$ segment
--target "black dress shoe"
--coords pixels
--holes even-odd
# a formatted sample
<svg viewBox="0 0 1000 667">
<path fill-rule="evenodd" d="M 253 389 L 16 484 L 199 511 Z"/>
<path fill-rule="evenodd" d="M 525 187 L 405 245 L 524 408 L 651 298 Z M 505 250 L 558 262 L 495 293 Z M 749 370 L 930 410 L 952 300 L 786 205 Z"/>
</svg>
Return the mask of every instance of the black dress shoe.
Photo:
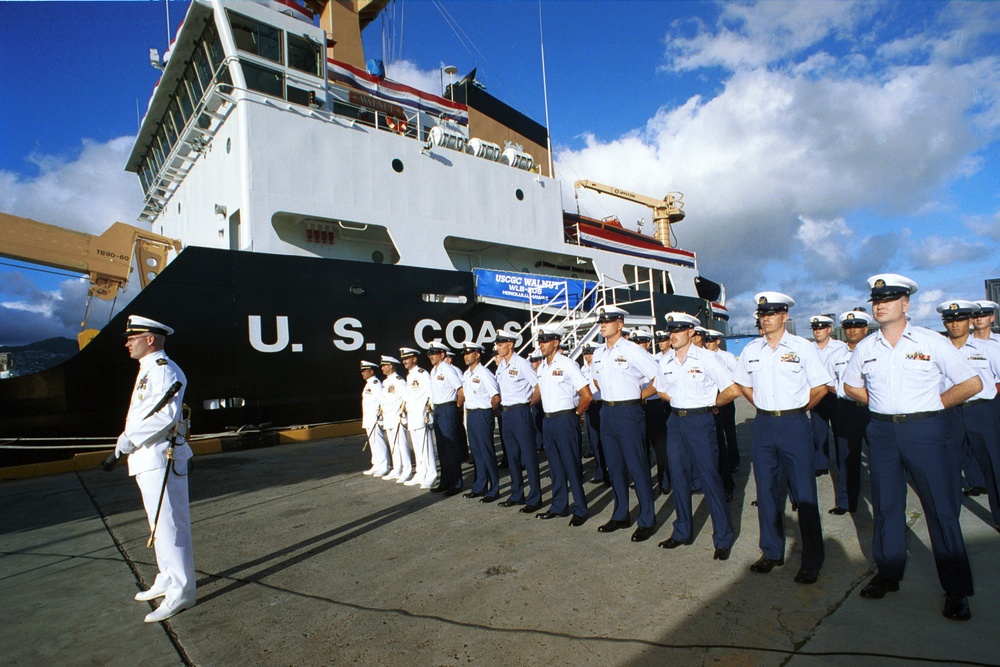
<svg viewBox="0 0 1000 667">
<path fill-rule="evenodd" d="M 750 566 L 750 571 L 764 574 L 769 573 L 774 567 L 783 566 L 784 564 L 784 559 L 772 560 L 762 555 L 760 559 Z"/>
<path fill-rule="evenodd" d="M 453 488 L 444 490 L 443 495 L 447 497 L 451 497 L 462 493 L 462 488 Z"/>
<path fill-rule="evenodd" d="M 482 503 L 492 503 L 496 502 L 499 498 L 498 496 L 485 496 L 479 500 Z"/>
<path fill-rule="evenodd" d="M 485 495 L 483 493 L 471 492 L 463 494 L 465 495 L 462 497 L 471 499 L 476 498 L 481 498 Z"/>
<path fill-rule="evenodd" d="M 645 527 L 639 526 L 633 533 L 630 539 L 633 542 L 640 542 L 648 540 L 655 532 L 656 528 L 655 526 Z"/>
<path fill-rule="evenodd" d="M 578 527 L 584 525 L 589 517 L 585 516 L 573 515 L 569 524 L 572 527 Z"/>
<path fill-rule="evenodd" d="M 819 571 L 801 568 L 794 578 L 794 582 L 802 584 L 814 584 L 818 579 Z"/>
<path fill-rule="evenodd" d="M 529 514 L 537 512 L 541 507 L 541 505 L 526 505 L 519 510 L 522 514 L 523 513 Z"/>
<path fill-rule="evenodd" d="M 680 546 L 690 545 L 692 542 L 686 542 L 674 539 L 675 538 L 671 537 L 666 540 L 659 543 L 658 546 L 665 549 L 674 549 Z"/>
<path fill-rule="evenodd" d="M 864 587 L 860 592 L 860 596 L 869 599 L 882 599 L 887 592 L 897 592 L 899 589 L 899 582 L 895 581 L 890 581 L 884 578 L 880 574 L 876 574 Z"/>
<path fill-rule="evenodd" d="M 544 520 L 547 520 L 555 518 L 568 516 L 568 513 L 563 514 L 557 513 L 551 511 L 547 511 L 542 513 L 536 514 L 536 518 Z"/>
<path fill-rule="evenodd" d="M 618 521 L 613 519 L 598 527 L 598 532 L 607 533 L 613 532 L 620 529 L 624 529 L 630 527 L 631 523 L 627 520 Z"/>
<path fill-rule="evenodd" d="M 512 507 L 522 505 L 525 503 L 522 501 L 516 501 L 508 499 L 500 502 L 497 504 L 502 507 Z"/>
<path fill-rule="evenodd" d="M 966 596 L 946 595 L 946 600 L 943 611 L 943 615 L 950 619 L 964 621 L 971 619 L 971 611 Z"/>
<path fill-rule="evenodd" d="M 714 552 L 713 559 L 718 560 L 724 561 L 729 559 L 730 553 L 730 548 L 716 548 Z"/>
<path fill-rule="evenodd" d="M 829 474 L 829 470 L 827 469 L 819 469 L 815 471 L 815 476 L 818 478 Z"/>
<path fill-rule="evenodd" d="M 968 497 L 974 497 L 982 495 L 988 493 L 988 490 L 984 487 L 972 487 L 968 489 L 962 491 L 963 496 Z"/>
<path fill-rule="evenodd" d="M 840 506 L 836 506 L 828 511 L 829 514 L 841 516 L 849 512 L 849 510 Z"/>
</svg>

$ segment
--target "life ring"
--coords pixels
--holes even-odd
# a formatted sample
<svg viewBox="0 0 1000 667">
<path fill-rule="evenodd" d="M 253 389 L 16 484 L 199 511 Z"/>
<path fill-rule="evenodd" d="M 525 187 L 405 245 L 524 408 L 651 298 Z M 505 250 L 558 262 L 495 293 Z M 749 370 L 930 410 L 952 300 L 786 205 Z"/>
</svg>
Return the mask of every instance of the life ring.
<svg viewBox="0 0 1000 667">
<path fill-rule="evenodd" d="M 392 116 L 387 116 L 387 124 L 390 130 L 395 131 L 402 135 L 406 133 L 407 129 L 407 124 L 405 118 L 401 119 L 398 119 Z"/>
</svg>

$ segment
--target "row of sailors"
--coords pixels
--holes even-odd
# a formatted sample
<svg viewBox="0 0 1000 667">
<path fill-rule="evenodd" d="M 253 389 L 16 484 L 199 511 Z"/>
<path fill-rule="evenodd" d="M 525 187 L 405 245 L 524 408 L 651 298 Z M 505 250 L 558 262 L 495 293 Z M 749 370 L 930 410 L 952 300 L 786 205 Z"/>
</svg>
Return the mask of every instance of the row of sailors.
<svg viewBox="0 0 1000 667">
<path fill-rule="evenodd" d="M 906 565 L 906 491 L 908 474 L 925 512 L 940 583 L 945 592 L 944 616 L 960 621 L 972 618 L 967 599 L 973 592 L 972 576 L 959 521 L 963 456 L 974 492 L 982 487 L 989 493 L 993 522 L 1000 526 L 997 477 L 1000 467 L 1000 412 L 996 398 L 1000 382 L 1000 347 L 990 333 L 998 308 L 997 303 L 950 300 L 938 305 L 948 337 L 909 323 L 910 295 L 917 291 L 917 283 L 895 273 L 869 277 L 873 317 L 881 328 L 869 336 L 870 316 L 859 309 L 840 315 L 847 343 L 830 340 L 831 318 L 812 317 L 815 344 L 784 331 L 793 298 L 769 291 L 756 296 L 762 338 L 749 343 L 741 354 L 735 380 L 758 411 L 751 427 L 753 465 L 757 492 L 762 556 L 750 569 L 764 574 L 784 564 L 785 537 L 782 525 L 782 481 L 786 478 L 794 509 L 797 504 L 803 549 L 802 563 L 796 582 L 816 582 L 824 556 L 815 480 L 828 466 L 824 444 L 828 420 L 832 422 L 840 475 L 835 485 L 837 504 L 829 513 L 844 514 L 857 510 L 860 482 L 862 441 L 867 443 L 874 523 L 872 552 L 879 572 L 862 588 L 861 597 L 878 600 L 899 589 Z"/>
<path fill-rule="evenodd" d="M 657 359 L 622 335 L 625 312 L 607 307 L 598 318 L 604 343 L 595 348 L 588 375 L 559 351 L 560 332 L 543 328 L 537 337 L 542 358 L 537 370 L 513 352 L 514 336 L 501 332 L 497 341 L 498 368 L 485 392 L 479 388 L 491 374 L 480 369 L 481 346 L 465 347 L 467 395 L 483 392 L 489 403 L 474 407 L 490 416 L 500 402 L 511 467 L 511 496 L 502 506 L 524 505 L 522 512 L 535 512 L 542 507 L 529 405 L 540 400 L 545 414 L 544 442 L 553 482 L 553 502 L 541 519 L 572 515 L 570 526 L 583 525 L 589 514 L 583 491 L 577 425 L 599 389 L 603 402 L 599 429 L 606 469 L 615 496 L 612 518 L 597 529 L 606 533 L 629 527 L 629 477 L 633 482 L 640 509 L 632 541 L 645 541 L 655 532 L 652 485 L 644 443 L 647 435 L 643 403 L 656 395 L 672 406 L 666 421 L 665 465 L 657 472 L 669 475 L 676 511 L 673 534 L 659 545 L 670 550 L 691 543 L 691 491 L 697 479 L 709 502 L 716 559 L 727 560 L 733 540 L 721 470 L 719 441 L 714 414 L 741 394 L 758 410 L 751 427 L 761 552 L 751 571 L 764 574 L 784 564 L 783 489 L 786 483 L 799 519 L 804 554 L 795 582 L 815 584 L 825 557 L 815 483 L 820 459 L 810 416 L 831 391 L 838 397 L 826 417 L 833 420 L 841 472 L 834 515 L 856 510 L 860 476 L 860 441 L 868 440 L 874 520 L 873 553 L 879 572 L 862 590 L 862 597 L 878 599 L 898 589 L 905 565 L 905 473 L 911 474 L 926 515 L 945 600 L 944 616 L 962 621 L 970 618 L 971 573 L 958 520 L 961 499 L 959 439 L 951 435 L 959 426 L 982 473 L 996 521 L 999 415 L 988 402 L 996 395 L 1000 369 L 991 346 L 969 341 L 969 318 L 988 327 L 994 317 L 959 300 L 940 306 L 945 322 L 964 322 L 965 338 L 951 336 L 954 346 L 934 332 L 908 324 L 909 296 L 918 289 L 914 282 L 894 273 L 869 278 L 874 317 L 882 329 L 868 337 L 869 316 L 858 310 L 841 316 L 848 343 L 833 346 L 821 332 L 833 323 L 815 317 L 818 344 L 784 331 L 793 298 L 773 291 L 755 296 L 762 337 L 748 345 L 734 367 L 694 344 L 698 319 L 683 313 L 668 313 L 669 349 Z M 478 479 L 469 496 L 488 502 L 498 499 L 492 438 L 476 438 L 472 420 L 468 429 Z M 455 494 L 462 489 L 459 465 L 446 473 L 446 451 L 454 445 L 448 434 L 458 428 L 439 425 L 438 401 L 432 399 L 434 427 L 442 460 L 442 481 L 435 489 Z M 446 350 L 436 343 L 428 352 L 434 367 L 430 375 L 440 382 L 459 371 L 440 369 Z M 407 349 L 402 356 L 413 359 L 407 368 L 414 374 L 416 351 Z M 456 398 L 445 401 L 456 409 L 462 393 L 452 380 Z M 526 496 L 521 471 L 528 472 L 530 493 Z M 388 358 L 387 379 L 395 371 Z"/>
</svg>

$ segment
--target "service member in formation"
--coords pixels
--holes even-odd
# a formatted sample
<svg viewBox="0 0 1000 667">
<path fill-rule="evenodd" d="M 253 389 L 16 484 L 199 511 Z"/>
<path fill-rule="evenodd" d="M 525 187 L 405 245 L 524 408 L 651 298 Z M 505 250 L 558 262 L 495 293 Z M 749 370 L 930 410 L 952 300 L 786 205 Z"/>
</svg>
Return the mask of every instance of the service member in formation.
<svg viewBox="0 0 1000 667">
<path fill-rule="evenodd" d="M 718 451 L 718 467 L 727 502 L 732 499 L 735 489 L 735 483 L 733 477 L 733 467 L 730 461 L 727 442 L 727 434 L 725 430 L 725 421 L 722 410 L 731 408 L 733 413 L 733 431 L 735 431 L 735 408 L 732 401 L 722 405 L 713 407 L 713 417 L 716 429 L 716 443 Z M 706 330 L 703 336 L 703 349 L 714 354 L 731 375 L 736 366 L 736 357 L 719 349 L 719 343 L 724 335 L 714 330 Z M 731 364 L 726 356 L 731 357 Z M 738 388 L 737 395 L 741 395 Z"/>
<path fill-rule="evenodd" d="M 862 471 L 861 465 L 862 445 L 870 418 L 867 404 L 848 397 L 844 389 L 844 377 L 847 366 L 859 342 L 867 336 L 870 323 L 868 313 L 861 311 L 848 311 L 839 316 L 847 345 L 832 352 L 828 358 L 827 367 L 835 379 L 831 386 L 837 401 L 836 414 L 837 423 L 836 454 L 838 474 L 834 480 L 836 505 L 828 513 L 835 515 L 857 512 Z"/>
<path fill-rule="evenodd" d="M 728 464 L 730 473 L 735 473 L 739 471 L 740 459 L 735 421 L 736 415 L 736 406 L 734 401 L 720 406 L 716 414 L 717 420 L 717 433 L 720 443 L 720 452 L 725 451 L 726 457 L 721 463 Z M 725 335 L 715 330 L 709 330 L 709 335 L 704 337 L 705 348 L 717 354 L 730 373 L 734 373 L 737 365 L 737 357 L 728 351 L 721 349 L 721 342 Z"/>
<path fill-rule="evenodd" d="M 980 341 L 990 341 L 996 344 L 1000 344 L 1000 334 L 994 334 L 992 330 L 995 314 L 1000 307 L 997 303 L 987 300 L 980 300 L 975 302 L 980 308 L 980 312 L 972 317 L 973 337 Z M 974 456 L 964 451 L 963 462 L 963 471 L 969 483 L 969 488 L 963 490 L 963 495 L 971 497 L 983 495 L 988 493 L 984 474 Z M 1000 392 L 993 402 L 995 408 L 1000 415 Z"/>
<path fill-rule="evenodd" d="M 983 385 L 982 390 L 967 401 L 947 409 L 950 433 L 960 448 L 977 462 L 979 473 L 983 475 L 983 485 L 987 491 L 994 526 L 1000 530 L 1000 491 L 997 478 L 1000 473 L 1000 418 L 995 409 L 993 401 L 997 395 L 997 385 L 1000 380 L 1000 346 L 990 341 L 979 340 L 970 335 L 970 322 L 972 316 L 981 312 L 980 306 L 975 302 L 963 300 L 949 300 L 938 305 L 937 310 L 941 314 L 946 333 L 953 345 L 978 374 Z"/>
<path fill-rule="evenodd" d="M 391 470 L 381 478 L 388 481 L 408 481 L 413 474 L 413 461 L 411 455 L 408 430 L 404 419 L 407 383 L 397 372 L 400 361 L 392 356 L 381 355 L 380 366 L 384 379 L 382 386 L 382 401 L 381 406 L 383 422 L 392 462 Z"/>
<path fill-rule="evenodd" d="M 824 559 L 824 548 L 818 504 L 811 428 L 807 413 L 826 393 L 831 376 L 821 362 L 815 347 L 810 341 L 786 332 L 785 325 L 789 318 L 788 309 L 795 304 L 791 297 L 777 292 L 762 292 L 755 296 L 763 337 L 748 343 L 740 357 L 734 377 L 745 397 L 758 410 L 751 426 L 753 471 L 757 490 L 757 501 L 762 557 L 749 568 L 755 573 L 769 573 L 774 567 L 783 565 L 785 556 L 785 535 L 783 524 L 782 480 L 787 477 L 790 493 L 797 503 L 803 553 L 800 569 L 795 578 L 796 583 L 811 584 L 816 582 Z"/>
<path fill-rule="evenodd" d="M 534 417 L 530 403 L 538 382 L 537 374 L 530 363 L 513 351 L 517 336 L 507 331 L 499 331 L 493 346 L 499 358 L 496 375 L 501 397 L 502 427 L 508 446 L 509 473 L 511 478 L 510 497 L 498 504 L 503 507 L 523 506 L 520 511 L 533 514 L 541 508 L 540 474 L 535 437 Z M 530 491 L 525 496 L 524 479 L 526 474 Z"/>
<path fill-rule="evenodd" d="M 1000 343 L 1000 334 L 992 333 L 992 327 L 996 317 L 1000 309 L 1000 305 L 993 301 L 987 300 L 980 300 L 975 302 L 980 306 L 980 313 L 972 319 L 973 325 L 974 337 L 984 340 L 991 340 Z"/>
<path fill-rule="evenodd" d="M 475 478 L 470 492 L 465 494 L 465 498 L 480 498 L 483 503 L 495 502 L 499 496 L 499 473 L 494 442 L 494 412 L 500 405 L 499 387 L 494 375 L 479 362 L 485 349 L 479 344 L 467 342 L 462 350 L 464 363 L 467 367 L 462 377 L 465 402 L 468 438 L 475 469 Z"/>
<path fill-rule="evenodd" d="M 413 348 L 400 348 L 400 357 L 407 372 L 406 379 L 407 386 L 404 407 L 406 426 L 413 450 L 415 473 L 411 479 L 400 478 L 399 482 L 412 486 L 418 485 L 422 488 L 432 489 L 434 481 L 437 477 L 437 457 L 433 434 L 433 408 L 431 399 L 430 374 L 418 365 L 419 351 Z"/>
<path fill-rule="evenodd" d="M 714 559 L 727 561 L 735 535 L 727 512 L 726 494 L 719 471 L 719 453 L 715 430 L 714 410 L 716 406 L 732 401 L 741 393 L 730 373 L 716 355 L 693 345 L 694 329 L 699 319 L 685 313 L 673 312 L 666 315 L 666 326 L 670 334 L 671 351 L 659 359 L 659 370 L 654 385 L 661 398 L 672 405 L 668 427 L 668 448 L 676 514 L 672 536 L 658 545 L 663 548 L 672 549 L 693 543 L 692 516 L 692 484 L 694 476 L 698 478 L 709 503 L 713 525 Z"/>
<path fill-rule="evenodd" d="M 838 435 L 838 427 L 836 419 L 837 400 L 833 393 L 827 393 L 811 411 L 810 415 L 816 459 L 816 477 L 829 474 L 829 447 L 831 429 L 835 442 Z M 817 315 L 810 318 L 810 325 L 817 350 L 824 366 L 829 366 L 829 359 L 832 354 L 847 347 L 845 343 L 832 338 L 833 319 L 827 316 Z"/>
<path fill-rule="evenodd" d="M 544 326 L 539 328 L 537 339 L 544 358 L 539 367 L 538 380 L 534 398 L 541 401 L 545 421 L 543 438 L 552 482 L 552 500 L 549 510 L 535 516 L 541 520 L 573 515 L 569 525 L 575 527 L 584 525 L 589 515 L 588 503 L 583 488 L 581 457 L 578 434 L 578 427 L 581 416 L 585 413 L 592 399 L 588 381 L 574 362 L 560 352 L 559 345 L 562 335 L 558 329 Z M 571 508 L 568 501 L 567 484 L 574 495 Z"/>
<path fill-rule="evenodd" d="M 462 376 L 453 365 L 444 361 L 451 351 L 440 341 L 432 341 L 427 352 L 432 366 L 430 377 L 431 400 L 433 405 L 433 427 L 441 471 L 440 483 L 431 491 L 440 492 L 447 496 L 457 495 L 463 490 L 462 462 L 467 459 L 467 454 L 463 454 L 463 448 L 461 420 L 461 408 L 464 403 L 464 394 L 462 386 Z"/>
<path fill-rule="evenodd" d="M 671 492 L 671 481 L 667 451 L 667 421 L 671 406 L 660 399 L 658 394 L 654 393 L 643 399 L 643 408 L 646 420 L 646 434 L 645 445 L 647 449 L 647 458 L 652 451 L 656 464 L 657 471 L 654 485 L 662 496 Z M 635 343 L 649 354 L 653 355 L 653 335 L 643 329 L 636 329 L 628 340 Z"/>
<path fill-rule="evenodd" d="M 607 470 L 606 461 L 600 438 L 600 411 L 603 403 L 600 391 L 593 382 L 593 366 L 592 362 L 595 346 L 587 344 L 583 351 L 583 359 L 584 363 L 580 370 L 589 381 L 592 394 L 592 401 L 586 412 L 586 426 L 591 453 L 595 460 L 595 467 L 591 483 L 610 485 L 610 480 Z"/>
<path fill-rule="evenodd" d="M 157 608 L 145 616 L 146 623 L 163 621 L 196 604 L 196 580 L 193 555 L 188 485 L 188 464 L 193 454 L 183 431 L 183 398 L 187 383 L 185 375 L 163 350 L 166 337 L 174 333 L 169 326 L 148 318 L 132 315 L 127 320 L 125 345 L 131 357 L 139 362 L 139 372 L 132 394 L 124 430 L 117 440 L 115 458 L 128 455 L 129 475 L 134 477 L 141 493 L 155 551 L 158 573 L 150 588 L 135 595 L 136 601 L 151 601 L 160 597 L 164 598 Z"/>
<path fill-rule="evenodd" d="M 653 394 L 652 381 L 658 371 L 657 363 L 649 353 L 621 336 L 626 312 L 620 308 L 609 306 L 601 309 L 598 319 L 604 344 L 597 347 L 594 356 L 594 383 L 601 390 L 604 403 L 602 407 L 601 436 L 615 500 L 612 519 L 598 528 L 599 532 L 612 532 L 630 526 L 628 474 L 634 482 L 639 505 L 638 525 L 631 538 L 633 542 L 644 541 L 651 537 L 656 528 L 652 484 L 648 458 L 644 447 L 645 431 L 645 416 L 641 399 Z"/>
<path fill-rule="evenodd" d="M 383 430 L 381 415 L 382 385 L 375 374 L 379 367 L 376 363 L 362 360 L 360 372 L 365 384 L 362 394 L 362 427 L 365 431 L 368 445 L 371 452 L 371 467 L 363 473 L 378 478 L 388 474 L 391 463 L 391 455 Z"/>
<path fill-rule="evenodd" d="M 862 598 L 879 599 L 899 588 L 906 565 L 906 515 L 907 473 L 909 473 L 925 513 L 940 582 L 946 594 L 944 616 L 960 621 L 971 618 L 967 596 L 973 594 L 972 574 L 960 525 L 959 452 L 949 445 L 943 409 L 967 401 L 984 388 L 978 374 L 948 341 L 933 331 L 907 323 L 911 295 L 917 290 L 917 283 L 899 274 L 879 274 L 869 278 L 873 315 L 881 329 L 858 344 L 845 372 L 844 384 L 847 395 L 868 404 L 872 419 L 867 430 L 874 521 L 872 551 L 879 571 L 861 591 Z M 942 393 L 945 380 L 953 386 Z"/>
</svg>

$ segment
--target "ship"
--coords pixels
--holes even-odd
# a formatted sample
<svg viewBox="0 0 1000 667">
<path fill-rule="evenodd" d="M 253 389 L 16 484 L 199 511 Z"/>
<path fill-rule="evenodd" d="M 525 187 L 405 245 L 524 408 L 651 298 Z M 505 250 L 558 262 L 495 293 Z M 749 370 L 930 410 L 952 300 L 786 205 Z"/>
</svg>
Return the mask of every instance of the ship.
<svg viewBox="0 0 1000 667">
<path fill-rule="evenodd" d="M 655 236 L 626 229 L 616 220 L 598 220 L 564 209 L 561 182 L 552 174 L 547 128 L 490 94 L 471 73 L 436 94 L 390 80 L 378 62 L 365 60 L 360 33 L 386 7 L 388 0 L 227 1 L 193 0 L 167 52 L 155 64 L 162 69 L 125 167 L 141 182 L 145 198 L 135 226 L 119 223 L 99 238 L 5 215 L 0 254 L 89 273 L 92 296 L 112 298 L 134 274 L 143 289 L 101 328 L 81 332 L 79 353 L 44 371 L 0 379 L 0 437 L 7 444 L 23 439 L 56 443 L 70 437 L 112 437 L 120 431 L 136 369 L 120 337 L 128 314 L 138 314 L 169 323 L 175 330 L 166 351 L 187 372 L 192 433 L 228 433 L 255 428 L 328 423 L 360 417 L 358 363 L 411 346 L 424 349 L 437 338 L 455 350 L 468 341 L 489 345 L 501 329 L 517 333 L 525 350 L 538 323 L 558 323 L 571 333 L 574 354 L 596 336 L 595 311 L 610 302 L 631 312 L 630 324 L 655 329 L 658 315 L 675 310 L 693 313 L 711 328 L 726 330 L 725 286 L 700 276 L 695 252 L 674 247 L 669 228 L 685 216 L 679 194 L 657 199 L 587 181 L 576 185 L 652 207 Z M 12 463 L 10 450 L 0 450 L 3 465 Z"/>
</svg>

